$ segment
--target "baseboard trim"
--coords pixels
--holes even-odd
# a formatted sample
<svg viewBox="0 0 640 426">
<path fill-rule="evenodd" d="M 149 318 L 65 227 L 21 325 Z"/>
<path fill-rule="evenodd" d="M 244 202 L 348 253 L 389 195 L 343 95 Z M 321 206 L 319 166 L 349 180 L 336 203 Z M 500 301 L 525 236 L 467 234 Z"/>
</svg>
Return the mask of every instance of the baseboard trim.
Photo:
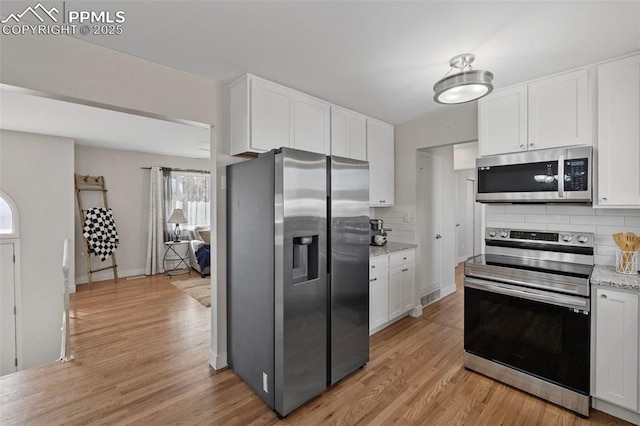
<svg viewBox="0 0 640 426">
<path fill-rule="evenodd" d="M 640 413 L 635 413 L 627 409 L 605 401 L 599 399 L 595 397 L 592 397 L 592 407 L 597 410 L 608 414 L 618 418 L 622 419 L 631 423 L 640 425 Z"/>
<path fill-rule="evenodd" d="M 221 354 L 217 355 L 212 351 L 210 351 L 209 354 L 209 363 L 212 368 L 216 370 L 219 370 L 228 367 L 227 358 L 227 353 L 225 352 Z"/>
<path fill-rule="evenodd" d="M 118 269 L 118 274 L 119 278 L 125 278 L 131 276 L 142 275 L 146 274 L 144 268 L 136 268 L 138 269 L 122 270 Z M 93 282 L 96 282 L 113 279 L 113 271 L 101 271 L 93 274 Z M 77 276 L 75 280 L 76 284 L 88 284 L 88 275 L 83 275 L 81 276 Z"/>
<path fill-rule="evenodd" d="M 449 295 L 455 293 L 456 289 L 456 287 L 455 283 L 443 288 L 442 286 L 441 291 L 440 300 Z"/>
</svg>

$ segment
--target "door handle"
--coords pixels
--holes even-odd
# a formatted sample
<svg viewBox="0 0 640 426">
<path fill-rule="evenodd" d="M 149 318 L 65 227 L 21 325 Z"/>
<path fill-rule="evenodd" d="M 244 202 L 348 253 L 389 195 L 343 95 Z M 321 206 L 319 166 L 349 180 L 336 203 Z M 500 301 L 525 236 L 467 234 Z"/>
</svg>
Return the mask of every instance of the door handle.
<svg viewBox="0 0 640 426">
<path fill-rule="evenodd" d="M 564 174 L 564 167 L 565 157 L 564 155 L 560 155 L 558 159 L 558 173 L 557 177 L 558 193 L 558 197 L 560 198 L 564 198 L 565 194 L 564 193 L 564 181 L 565 183 Z"/>
<path fill-rule="evenodd" d="M 443 237 L 439 234 L 436 234 L 435 239 L 440 239 Z"/>
</svg>

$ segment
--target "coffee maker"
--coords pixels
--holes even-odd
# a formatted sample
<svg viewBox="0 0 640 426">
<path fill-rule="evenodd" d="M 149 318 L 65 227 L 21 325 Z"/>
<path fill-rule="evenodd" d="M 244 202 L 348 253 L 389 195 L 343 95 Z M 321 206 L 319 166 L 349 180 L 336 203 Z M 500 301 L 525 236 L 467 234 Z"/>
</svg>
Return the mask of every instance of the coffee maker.
<svg viewBox="0 0 640 426">
<path fill-rule="evenodd" d="M 384 246 L 387 242 L 387 232 L 392 230 L 390 229 L 384 229 L 384 221 L 381 219 L 370 219 L 370 234 L 371 240 L 370 245 L 379 246 Z"/>
</svg>

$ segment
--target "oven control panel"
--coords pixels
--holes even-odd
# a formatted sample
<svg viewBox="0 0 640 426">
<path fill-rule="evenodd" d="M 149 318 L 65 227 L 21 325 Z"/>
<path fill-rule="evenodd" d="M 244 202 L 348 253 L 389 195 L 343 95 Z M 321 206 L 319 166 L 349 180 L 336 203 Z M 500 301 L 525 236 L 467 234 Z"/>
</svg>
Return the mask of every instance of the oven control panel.
<svg viewBox="0 0 640 426">
<path fill-rule="evenodd" d="M 500 228 L 487 228 L 485 234 L 486 241 L 502 241 L 525 242 L 531 242 L 557 245 L 572 246 L 593 247 L 593 243 L 594 237 L 592 233 L 567 231 L 549 231 L 543 230 L 539 231 L 531 230 L 524 230 Z"/>
</svg>

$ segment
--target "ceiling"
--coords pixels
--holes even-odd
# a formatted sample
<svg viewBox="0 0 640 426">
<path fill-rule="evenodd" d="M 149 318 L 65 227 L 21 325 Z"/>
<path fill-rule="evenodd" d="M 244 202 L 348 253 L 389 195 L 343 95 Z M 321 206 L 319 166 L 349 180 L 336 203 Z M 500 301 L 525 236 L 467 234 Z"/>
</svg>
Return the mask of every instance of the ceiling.
<svg viewBox="0 0 640 426">
<path fill-rule="evenodd" d="M 58 136 L 74 139 L 77 144 L 104 148 L 128 150 L 194 158 L 208 158 L 210 154 L 210 129 L 205 127 L 190 125 L 146 117 L 22 93 L 3 89 L 0 93 L 0 129 Z"/>
<path fill-rule="evenodd" d="M 439 109 L 456 107 L 437 105 L 433 100 L 433 84 L 449 70 L 448 60 L 456 54 L 470 52 L 476 55 L 475 68 L 493 71 L 498 88 L 640 50 L 640 1 L 411 1 L 118 1 L 67 1 L 65 6 L 68 10 L 79 9 L 124 11 L 126 18 L 121 36 L 75 36 L 85 40 L 228 84 L 248 72 L 398 125 Z M 0 10 L 4 15 L 16 8 L 3 0 Z"/>
<path fill-rule="evenodd" d="M 493 71 L 496 89 L 640 50 L 640 1 L 411 1 L 82 1 L 46 1 L 62 10 L 125 11 L 123 34 L 109 36 L 77 34 L 78 38 L 168 66 L 228 84 L 248 72 L 394 124 L 406 122 L 426 115 L 438 109 L 456 107 L 436 104 L 433 100 L 433 84 L 449 70 L 448 60 L 457 54 L 468 52 L 476 54 L 475 68 Z M 76 139 L 79 144 L 196 157 L 208 157 L 209 137 L 207 129 L 17 93 L 0 92 L 0 128 L 64 136 Z M 18 12 L 35 2 L 15 2 L 3 0 L 0 4 L 0 16 Z"/>
</svg>

